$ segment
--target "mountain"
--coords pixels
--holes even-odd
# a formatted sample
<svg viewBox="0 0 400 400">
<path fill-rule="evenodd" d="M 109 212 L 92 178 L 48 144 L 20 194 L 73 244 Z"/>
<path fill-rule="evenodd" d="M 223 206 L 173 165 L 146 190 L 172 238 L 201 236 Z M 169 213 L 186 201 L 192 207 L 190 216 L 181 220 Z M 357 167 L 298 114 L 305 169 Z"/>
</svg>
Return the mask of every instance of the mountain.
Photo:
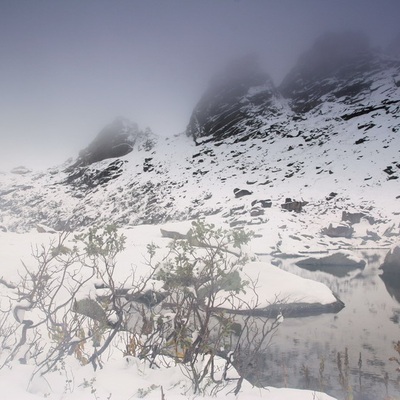
<svg viewBox="0 0 400 400">
<path fill-rule="evenodd" d="M 140 133 L 137 124 L 132 123 L 123 117 L 118 117 L 111 123 L 105 127 L 89 145 L 88 147 L 81 151 L 77 160 L 72 167 L 73 168 L 85 166 L 107 159 L 112 158 L 121 157 L 129 153 L 132 149 Z"/>
<path fill-rule="evenodd" d="M 0 175 L 0 224 L 3 230 L 21 232 L 33 229 L 40 223 L 57 230 L 76 229 L 93 224 L 115 223 L 125 226 L 162 223 L 211 215 L 233 227 L 249 226 L 269 226 L 275 251 L 285 232 L 284 226 L 294 225 L 298 233 L 312 232 L 317 236 L 328 219 L 339 223 L 354 211 L 367 218 L 368 224 L 360 240 L 392 241 L 399 230 L 400 180 L 400 61 L 371 48 L 366 39 L 358 34 L 326 34 L 306 53 L 277 88 L 262 70 L 253 56 L 247 56 L 229 65 L 225 71 L 215 76 L 194 110 L 185 133 L 169 138 L 157 137 L 149 130 L 142 131 L 134 124 L 121 117 L 105 128 L 73 162 L 40 173 L 8 174 Z"/>
<path fill-rule="evenodd" d="M 231 63 L 226 70 L 214 77 L 210 82 L 209 87 L 200 100 L 193 112 L 186 132 L 188 136 L 193 137 L 197 143 L 209 140 L 217 141 L 232 137 L 238 139 L 244 136 L 255 135 L 264 124 L 266 120 L 283 114 L 284 105 L 278 92 L 269 76 L 260 70 L 256 56 L 246 56 Z"/>
</svg>

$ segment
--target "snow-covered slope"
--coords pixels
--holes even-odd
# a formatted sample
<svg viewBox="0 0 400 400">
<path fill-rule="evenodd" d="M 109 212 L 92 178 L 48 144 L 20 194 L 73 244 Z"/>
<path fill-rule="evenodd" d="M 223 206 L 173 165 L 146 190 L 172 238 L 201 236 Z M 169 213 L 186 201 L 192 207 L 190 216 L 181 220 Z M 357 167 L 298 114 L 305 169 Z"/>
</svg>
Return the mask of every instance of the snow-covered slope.
<svg viewBox="0 0 400 400">
<path fill-rule="evenodd" d="M 216 215 L 231 226 L 261 225 L 276 236 L 275 248 L 283 225 L 295 224 L 297 233 L 318 234 L 321 228 L 330 221 L 340 223 L 343 212 L 359 212 L 368 218 L 369 230 L 375 232 L 368 239 L 389 241 L 398 230 L 400 194 L 400 63 L 361 46 L 359 57 L 350 57 L 333 68 L 327 70 L 321 67 L 318 53 L 325 45 L 317 43 L 306 58 L 302 58 L 278 90 L 274 88 L 268 77 L 257 69 L 253 61 L 236 64 L 226 74 L 213 79 L 213 86 L 203 97 L 194 111 L 187 132 L 170 138 L 156 137 L 150 132 L 132 131 L 126 121 L 114 123 L 123 127 L 117 131 L 125 147 L 122 156 L 95 161 L 99 143 L 112 148 L 107 157 L 112 157 L 119 144 L 103 132 L 74 162 L 39 173 L 0 174 L 0 224 L 4 230 L 21 232 L 34 229 L 39 222 L 58 230 L 113 222 L 123 226 L 192 219 L 206 215 Z M 302 202 L 300 214 L 284 211 L 281 206 L 288 198 Z M 316 61 L 321 71 L 313 81 L 305 71 L 313 70 L 304 60 Z M 391 235 L 384 236 L 386 229 L 394 223 Z M 222 122 L 228 114 L 230 118 L 225 127 Z M 124 155 L 128 141 L 131 151 Z M 365 232 L 361 236 L 367 241 L 369 235 Z M 328 44 L 336 41 L 328 35 Z"/>
</svg>

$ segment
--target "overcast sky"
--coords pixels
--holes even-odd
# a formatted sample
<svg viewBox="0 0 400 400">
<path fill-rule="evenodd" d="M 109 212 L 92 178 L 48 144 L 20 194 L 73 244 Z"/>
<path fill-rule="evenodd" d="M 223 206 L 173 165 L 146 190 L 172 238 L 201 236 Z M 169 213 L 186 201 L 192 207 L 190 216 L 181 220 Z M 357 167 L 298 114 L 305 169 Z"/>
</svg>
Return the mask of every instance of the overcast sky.
<svg viewBox="0 0 400 400">
<path fill-rule="evenodd" d="M 144 127 L 149 126 L 157 134 L 170 135 L 184 131 L 189 120 L 191 112 L 213 74 L 223 67 L 228 60 L 252 52 L 257 52 L 265 69 L 277 84 L 295 63 L 299 54 L 307 49 L 319 34 L 327 30 L 360 29 L 368 33 L 375 45 L 385 45 L 399 32 L 400 0 L 156 0 L 0 0 L 0 171 L 18 165 L 39 168 L 60 164 L 86 146 L 104 126 L 120 114 Z"/>
</svg>

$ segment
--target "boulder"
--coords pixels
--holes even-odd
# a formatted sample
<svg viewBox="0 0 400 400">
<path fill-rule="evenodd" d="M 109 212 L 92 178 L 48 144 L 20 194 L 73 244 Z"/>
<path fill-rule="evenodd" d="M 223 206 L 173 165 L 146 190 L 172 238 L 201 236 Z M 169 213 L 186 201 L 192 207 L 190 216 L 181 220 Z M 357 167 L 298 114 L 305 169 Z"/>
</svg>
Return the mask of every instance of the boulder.
<svg viewBox="0 0 400 400">
<path fill-rule="evenodd" d="M 252 193 L 252 192 L 245 189 L 242 189 L 236 188 L 233 190 L 235 197 L 235 198 L 239 198 L 244 196 L 251 195 Z"/>
<path fill-rule="evenodd" d="M 95 300 L 88 298 L 84 298 L 79 300 L 76 300 L 74 304 L 73 311 L 77 313 L 88 317 L 94 320 L 99 322 L 102 327 L 106 327 L 108 324 L 107 317 L 106 313 L 101 305 Z"/>
<path fill-rule="evenodd" d="M 293 200 L 293 201 L 289 198 L 288 197 L 285 201 L 285 203 L 281 204 L 281 208 L 288 211 L 301 212 L 304 206 L 308 204 L 308 202 L 304 201 L 297 201 Z"/>
<path fill-rule="evenodd" d="M 264 200 L 255 200 L 251 202 L 252 207 L 253 207 L 259 204 L 262 208 L 271 208 L 272 206 L 272 201 L 270 199 L 266 199 Z"/>
<path fill-rule="evenodd" d="M 360 223 L 361 219 L 361 218 L 365 217 L 365 214 L 360 212 L 354 212 L 356 213 L 344 211 L 342 213 L 342 221 L 346 221 L 352 224 L 359 223 Z"/>
<path fill-rule="evenodd" d="M 347 224 L 342 222 L 337 224 L 331 223 L 327 228 L 323 228 L 321 231 L 322 234 L 333 238 L 342 237 L 347 238 L 351 238 L 354 231 L 354 230 L 351 226 Z"/>
<path fill-rule="evenodd" d="M 326 198 L 327 201 L 329 201 L 336 197 L 338 193 L 334 192 L 331 192 Z"/>
<path fill-rule="evenodd" d="M 349 271 L 356 269 L 363 269 L 367 263 L 365 261 L 357 258 L 351 257 L 350 255 L 341 253 L 335 253 L 325 257 L 317 258 L 311 257 L 297 262 L 296 265 L 302 268 L 306 269 L 310 271 L 323 271 L 339 277 L 342 277 L 347 275 Z"/>
<path fill-rule="evenodd" d="M 255 217 L 264 215 L 264 211 L 263 209 L 258 207 L 253 207 L 255 208 L 252 208 L 250 212 L 250 216 Z"/>
<path fill-rule="evenodd" d="M 177 239 L 188 239 L 189 233 L 183 234 L 175 231 L 171 231 L 164 229 L 160 228 L 160 230 L 162 237 L 168 238 L 176 240 Z"/>
</svg>

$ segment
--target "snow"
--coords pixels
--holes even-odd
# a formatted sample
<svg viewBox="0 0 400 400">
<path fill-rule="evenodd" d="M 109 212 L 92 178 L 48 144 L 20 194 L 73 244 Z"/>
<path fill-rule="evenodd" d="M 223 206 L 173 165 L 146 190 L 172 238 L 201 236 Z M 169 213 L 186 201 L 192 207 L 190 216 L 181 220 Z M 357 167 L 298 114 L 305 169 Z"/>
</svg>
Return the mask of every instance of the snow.
<svg viewBox="0 0 400 400">
<path fill-rule="evenodd" d="M 280 302 L 285 304 L 296 303 L 310 303 L 329 304 L 333 303 L 337 300 L 329 288 L 323 284 L 309 279 L 305 279 L 287 272 L 265 262 L 252 262 L 245 265 L 241 273 L 242 279 L 254 282 L 256 286 L 255 293 L 250 289 L 236 298 L 231 298 L 227 292 L 221 291 L 216 299 L 219 307 L 232 309 L 246 309 L 248 306 L 256 308 L 262 309 L 276 302 Z"/>
<path fill-rule="evenodd" d="M 20 365 L 14 362 L 11 369 L 5 367 L 0 370 L 0 391 L 3 399 L 31 400 L 45 397 L 50 399 L 83 400 L 95 392 L 98 399 L 107 399 L 110 394 L 117 399 L 132 399 L 141 398 L 147 392 L 146 398 L 160 399 L 161 395 L 161 386 L 168 400 L 192 398 L 190 384 L 178 366 L 156 369 L 151 369 L 141 361 L 132 357 L 125 357 L 120 353 L 114 351 L 104 363 L 104 368 L 96 371 L 90 366 L 81 367 L 76 360 L 69 358 L 59 367 L 58 371 L 49 373 L 43 378 L 36 374 L 31 381 L 33 370 L 31 365 Z M 324 304 L 335 300 L 330 290 L 325 286 L 307 279 L 300 278 L 264 262 L 250 262 L 243 267 L 243 278 L 257 280 L 261 302 L 258 306 L 264 306 L 273 301 L 276 296 L 294 301 L 311 302 L 317 301 Z M 171 240 L 161 237 L 160 228 L 181 232 L 187 232 L 191 222 L 184 222 L 157 226 L 140 226 L 120 230 L 126 237 L 126 248 L 118 258 L 116 272 L 117 280 L 125 281 L 126 275 L 134 271 L 136 280 L 149 273 L 149 268 L 146 262 L 146 245 L 151 242 L 158 246 L 161 254 L 158 259 L 162 259 L 167 251 L 167 247 Z M 26 265 L 34 266 L 31 255 L 32 249 L 50 245 L 57 240 L 58 234 L 33 232 L 24 234 L 0 233 L 0 239 L 3 256 L 7 262 L 3 264 L 2 273 L 4 277 L 12 277 L 13 283 L 17 282 L 18 273 L 23 274 L 22 259 Z M 235 388 L 234 380 L 221 390 L 219 395 L 240 399 L 264 398 L 262 399 L 309 400 L 316 398 L 327 400 L 332 398 L 324 394 L 301 390 L 268 388 L 262 389 L 253 387 L 244 381 L 239 397 L 229 393 Z M 94 296 L 95 279 L 83 287 L 76 300 Z M 13 290 L 0 286 L 0 297 L 14 296 Z M 150 285 L 158 289 L 161 282 L 151 280 Z M 13 306 L 29 306 L 29 302 L 21 301 Z M 244 301 L 249 302 L 254 300 L 250 297 L 243 297 Z M 79 338 L 75 337 L 70 340 L 77 342 Z M 242 296 L 251 296 L 250 291 Z M 116 320 L 116 315 L 111 315 L 111 319 Z M 204 395 L 206 400 L 212 395 Z M 22 313 L 19 317 L 23 319 Z"/>
<path fill-rule="evenodd" d="M 5 369 L 0 370 L 0 388 L 1 398 L 5 400 L 34 400 L 46 398 L 52 400 L 58 399 L 69 400 L 85 400 L 89 398 L 104 399 L 137 399 L 142 398 L 160 400 L 162 390 L 167 400 L 181 400 L 193 398 L 214 399 L 214 395 L 206 394 L 199 397 L 190 394 L 190 386 L 188 380 L 184 378 L 179 366 L 173 366 L 167 369 L 150 369 L 139 360 L 133 357 L 122 357 L 108 361 L 102 369 L 95 372 L 89 366 L 83 367 L 67 363 L 57 372 L 47 374 L 45 379 L 37 375 L 31 381 L 32 367 L 24 365 L 16 365 L 12 371 Z M 322 393 L 306 390 L 267 387 L 262 389 L 254 387 L 244 380 L 240 393 L 236 397 L 231 391 L 235 389 L 236 382 L 235 381 L 221 388 L 218 397 L 237 399 L 292 400 L 334 400 L 334 398 Z"/>
<path fill-rule="evenodd" d="M 329 304 L 337 300 L 326 285 L 291 274 L 278 267 L 279 258 L 320 254 L 324 256 L 340 251 L 345 254 L 354 249 L 393 249 L 398 243 L 400 235 L 400 179 L 390 179 L 385 169 L 390 165 L 399 176 L 399 134 L 398 105 L 388 101 L 399 101 L 400 88 L 394 86 L 392 78 L 398 72 L 394 69 L 375 74 L 369 95 L 351 103 L 344 97 L 332 100 L 329 96 L 305 118 L 295 118 L 286 100 L 274 100 L 281 111 L 275 115 L 260 116 L 257 136 L 243 143 L 232 137 L 217 146 L 202 137 L 197 146 L 191 138 L 181 135 L 170 138 L 152 138 L 155 147 L 148 151 L 138 144 L 131 153 L 122 158 L 121 175 L 105 184 L 89 187 L 84 183 L 66 183 L 69 177 L 68 164 L 39 173 L 0 174 L 0 217 L 1 279 L 11 285 L 0 284 L 1 310 L 18 306 L 30 305 L 17 302 L 18 296 L 12 284 L 17 285 L 25 270 L 36 267 L 31 253 L 59 239 L 52 227 L 62 223 L 88 226 L 117 223 L 126 237 L 126 249 L 118 256 L 115 278 L 129 289 L 151 273 L 146 246 L 151 243 L 159 247 L 153 262 L 162 262 L 167 253 L 171 239 L 162 237 L 160 228 L 186 234 L 191 226 L 191 220 L 207 214 L 206 221 L 226 229 L 240 227 L 252 230 L 255 235 L 245 250 L 251 259 L 240 272 L 243 278 L 255 282 L 256 295 L 252 290 L 240 294 L 241 298 L 230 298 L 231 305 L 223 295 L 219 299 L 222 307 L 242 307 L 244 302 L 262 308 L 275 301 Z M 82 366 L 72 358 L 44 378 L 37 375 L 31 380 L 34 367 L 13 362 L 11 366 L 0 369 L 0 398 L 25 400 L 41 398 L 75 400 L 91 398 L 135 399 L 142 397 L 160 399 L 162 386 L 168 400 L 191 398 L 189 383 L 177 365 L 169 368 L 150 369 L 140 361 L 115 350 L 104 362 L 104 368 L 95 371 L 89 366 Z M 295 389 L 255 388 L 245 381 L 238 398 L 280 400 L 333 399 L 327 395 Z M 341 225 L 342 211 L 361 212 L 371 217 L 351 226 L 355 230 L 351 238 L 331 238 L 321 233 L 324 227 Z M 282 211 L 281 204 L 288 198 L 309 202 L 301 213 Z M 95 298 L 97 280 L 93 279 L 80 290 L 75 299 Z M 109 159 L 89 166 L 85 174 L 101 174 L 115 160 Z M 345 120 L 341 118 L 367 106 L 378 106 L 383 104 L 386 108 Z M 249 215 L 257 201 L 271 199 L 272 207 L 266 208 L 256 217 Z M 233 192 L 235 188 L 250 190 L 250 196 L 236 198 Z M 160 282 L 151 278 L 145 288 L 160 290 Z M 256 95 L 267 88 L 257 87 L 249 89 L 248 96 Z M 222 398 L 235 387 L 229 383 L 219 394 Z M 17 309 L 16 316 L 21 322 L 24 317 L 23 309 Z M 286 321 L 279 317 L 280 329 L 284 329 Z M 155 216 L 156 224 L 150 224 L 149 215 Z M 144 165 L 152 164 L 152 168 L 144 172 Z M 338 195 L 329 198 L 332 191 Z"/>
</svg>

